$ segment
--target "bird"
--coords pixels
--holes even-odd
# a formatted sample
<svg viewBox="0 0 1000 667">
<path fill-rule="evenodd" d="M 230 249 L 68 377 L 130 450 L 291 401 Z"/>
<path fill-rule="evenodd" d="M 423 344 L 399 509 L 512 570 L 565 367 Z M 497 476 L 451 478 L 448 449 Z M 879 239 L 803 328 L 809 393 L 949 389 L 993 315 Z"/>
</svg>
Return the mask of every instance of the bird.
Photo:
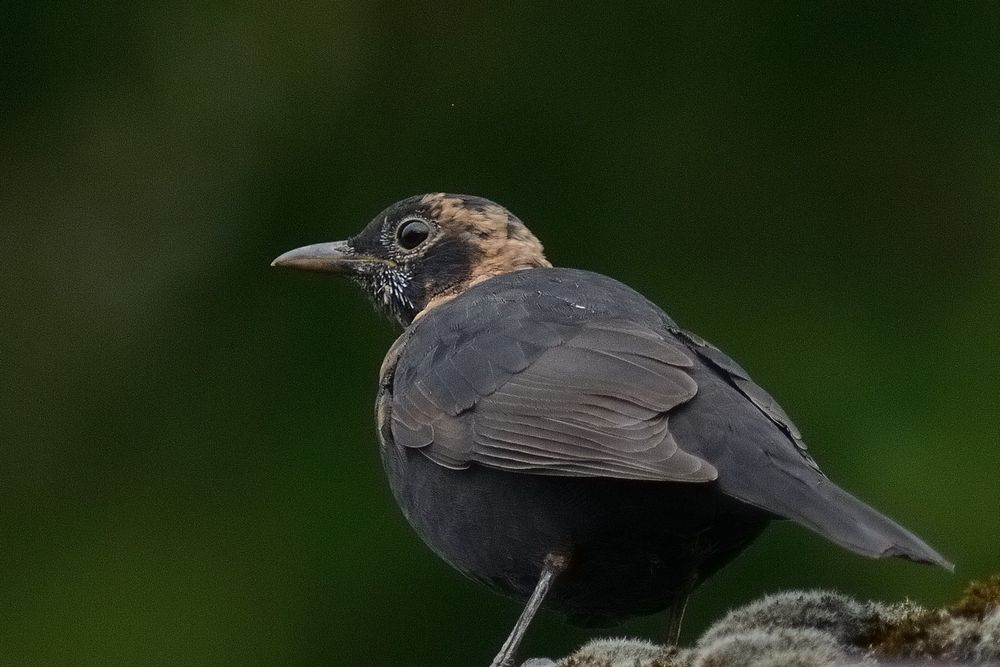
<svg viewBox="0 0 1000 667">
<path fill-rule="evenodd" d="M 896 557 L 952 569 L 951 563 L 917 536 L 833 483 L 820 469 L 788 414 L 733 359 L 698 335 L 682 328 L 658 306 L 620 281 L 591 271 L 552 266 L 538 238 L 511 211 L 483 197 L 433 192 L 403 199 L 378 214 L 360 233 L 343 241 L 302 246 L 276 257 L 271 266 L 337 274 L 358 283 L 374 304 L 403 327 L 380 368 L 375 410 L 379 452 L 391 492 L 410 525 L 431 550 L 464 575 L 524 604 L 524 609 L 491 665 L 511 666 L 524 635 L 539 607 L 560 611 L 571 623 L 600 628 L 633 616 L 667 611 L 667 638 L 676 642 L 686 601 L 696 586 L 740 553 L 775 519 L 795 522 L 850 551 L 873 558 Z"/>
</svg>

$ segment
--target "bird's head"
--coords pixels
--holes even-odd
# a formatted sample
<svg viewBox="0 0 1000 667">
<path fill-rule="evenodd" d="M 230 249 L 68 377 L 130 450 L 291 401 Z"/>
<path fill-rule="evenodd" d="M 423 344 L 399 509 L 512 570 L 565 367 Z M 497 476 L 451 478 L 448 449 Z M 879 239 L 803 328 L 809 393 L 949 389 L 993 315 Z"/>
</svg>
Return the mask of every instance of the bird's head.
<svg viewBox="0 0 1000 667">
<path fill-rule="evenodd" d="M 539 241 L 518 218 L 501 206 L 481 197 L 437 193 L 407 198 L 385 209 L 357 235 L 344 241 L 309 245 L 281 254 L 271 265 L 345 275 L 358 282 L 378 306 L 388 311 L 406 326 L 427 309 L 456 296 L 476 283 L 501 274 L 528 268 L 550 267 Z"/>
</svg>

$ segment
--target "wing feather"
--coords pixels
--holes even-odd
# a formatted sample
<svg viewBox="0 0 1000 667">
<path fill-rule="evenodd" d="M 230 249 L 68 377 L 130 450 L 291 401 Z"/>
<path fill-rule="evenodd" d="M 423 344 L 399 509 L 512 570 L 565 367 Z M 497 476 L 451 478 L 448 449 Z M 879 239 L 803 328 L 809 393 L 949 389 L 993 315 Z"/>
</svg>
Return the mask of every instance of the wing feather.
<svg viewBox="0 0 1000 667">
<path fill-rule="evenodd" d="M 439 464 L 457 469 L 475 464 L 522 473 L 701 482 L 713 480 L 717 474 L 713 465 L 679 448 L 669 429 L 668 412 L 694 397 L 698 386 L 687 371 L 694 363 L 682 344 L 671 336 L 633 322 L 618 320 L 549 321 L 514 317 L 501 320 L 497 327 L 455 336 L 450 342 L 443 340 L 413 354 L 413 362 L 405 357 L 393 386 L 392 433 L 396 444 L 418 449 Z"/>
</svg>

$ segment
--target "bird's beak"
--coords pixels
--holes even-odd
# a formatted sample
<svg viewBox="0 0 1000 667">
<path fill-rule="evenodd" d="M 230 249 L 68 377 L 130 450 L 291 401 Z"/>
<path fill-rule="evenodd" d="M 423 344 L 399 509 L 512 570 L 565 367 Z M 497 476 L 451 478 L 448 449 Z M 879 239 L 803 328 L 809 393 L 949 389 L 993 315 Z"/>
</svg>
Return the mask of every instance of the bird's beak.
<svg viewBox="0 0 1000 667">
<path fill-rule="evenodd" d="M 340 274 L 351 274 L 356 272 L 361 264 L 371 263 L 375 258 L 356 254 L 351 249 L 346 241 L 329 242 L 305 246 L 289 251 L 279 256 L 271 262 L 271 266 Z"/>
</svg>

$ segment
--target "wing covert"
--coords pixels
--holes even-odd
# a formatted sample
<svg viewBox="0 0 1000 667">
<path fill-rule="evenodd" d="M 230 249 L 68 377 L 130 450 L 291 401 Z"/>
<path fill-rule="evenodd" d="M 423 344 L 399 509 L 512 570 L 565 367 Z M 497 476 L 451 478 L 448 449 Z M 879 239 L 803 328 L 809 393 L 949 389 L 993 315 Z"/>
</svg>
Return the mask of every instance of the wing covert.
<svg viewBox="0 0 1000 667">
<path fill-rule="evenodd" d="M 502 317 L 496 327 L 444 337 L 414 350 L 414 358 L 403 357 L 393 387 L 391 431 L 397 445 L 418 449 L 440 465 L 461 469 L 473 463 L 514 472 L 566 476 L 595 476 L 631 479 L 703 482 L 715 479 L 717 472 L 711 464 L 680 449 L 669 430 L 670 411 L 693 398 L 698 386 L 686 370 L 694 363 L 684 346 L 667 333 L 622 319 L 589 318 L 541 320 L 537 317 Z"/>
</svg>

